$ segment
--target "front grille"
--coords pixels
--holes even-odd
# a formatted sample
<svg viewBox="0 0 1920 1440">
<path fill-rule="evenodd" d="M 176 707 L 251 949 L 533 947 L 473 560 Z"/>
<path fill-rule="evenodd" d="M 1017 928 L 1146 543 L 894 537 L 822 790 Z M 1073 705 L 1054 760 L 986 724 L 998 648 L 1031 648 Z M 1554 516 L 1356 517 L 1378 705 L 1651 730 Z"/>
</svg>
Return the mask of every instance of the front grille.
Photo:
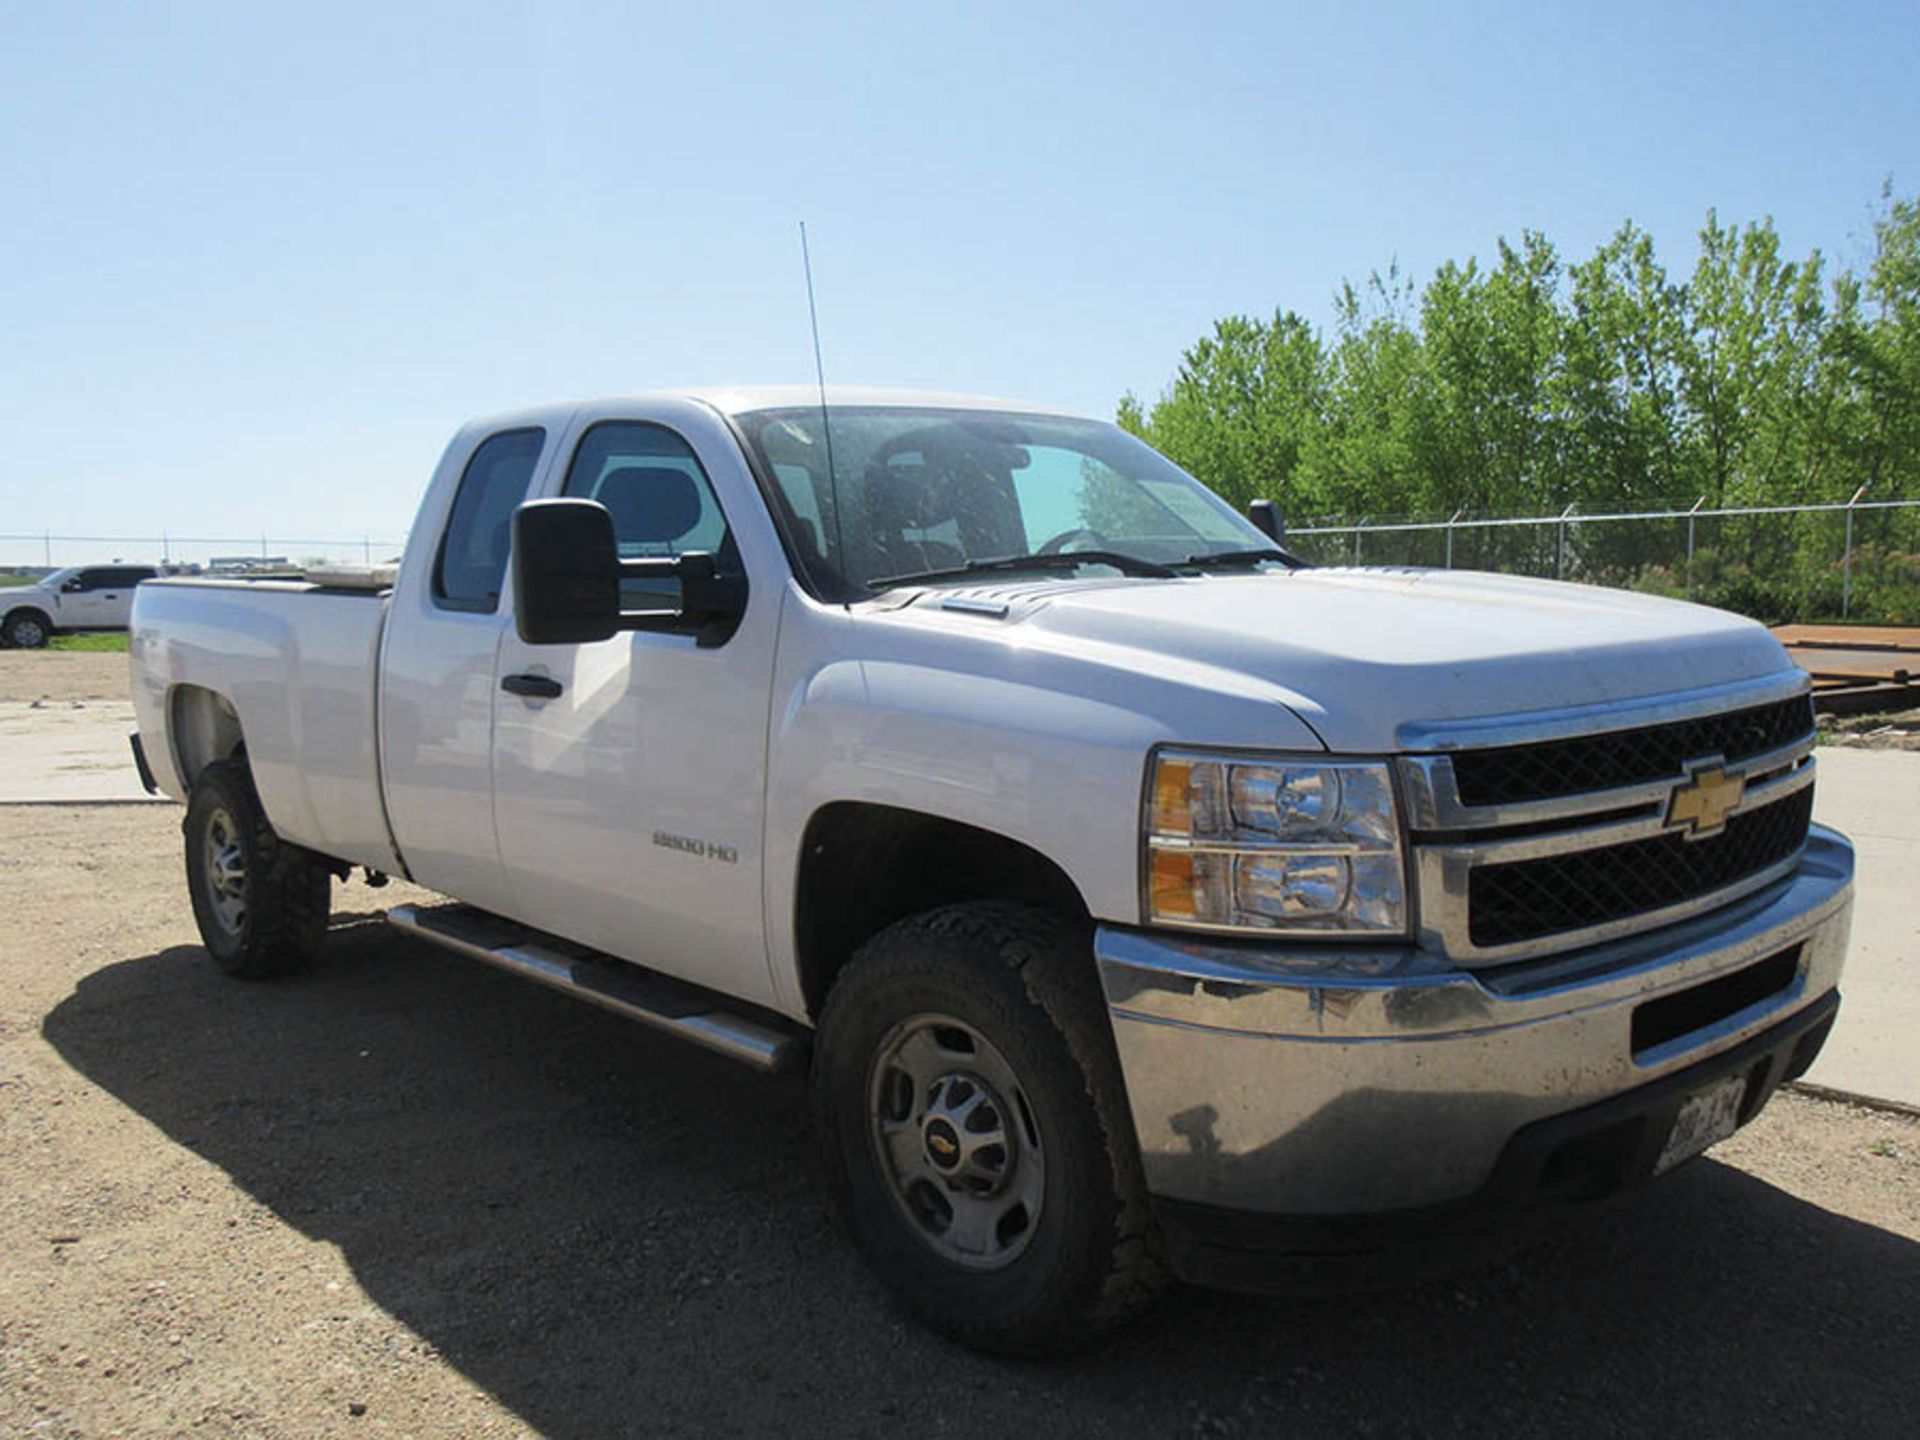
<svg viewBox="0 0 1920 1440">
<path fill-rule="evenodd" d="M 1476 867 L 1469 878 L 1469 936 L 1476 947 L 1497 947 L 1579 930 L 1666 909 L 1729 887 L 1794 855 L 1806 841 L 1814 796 L 1810 785 L 1784 799 L 1731 818 L 1720 835 L 1694 842 L 1678 832 L 1596 849 Z"/>
<path fill-rule="evenodd" d="M 1814 727 L 1811 697 L 1805 694 L 1769 704 L 1655 726 L 1524 745 L 1458 752 L 1451 760 L 1460 801 L 1471 806 L 1511 804 L 1605 790 L 1684 775 L 1688 762 L 1716 755 L 1733 762 L 1775 750 L 1809 735 Z"/>
</svg>

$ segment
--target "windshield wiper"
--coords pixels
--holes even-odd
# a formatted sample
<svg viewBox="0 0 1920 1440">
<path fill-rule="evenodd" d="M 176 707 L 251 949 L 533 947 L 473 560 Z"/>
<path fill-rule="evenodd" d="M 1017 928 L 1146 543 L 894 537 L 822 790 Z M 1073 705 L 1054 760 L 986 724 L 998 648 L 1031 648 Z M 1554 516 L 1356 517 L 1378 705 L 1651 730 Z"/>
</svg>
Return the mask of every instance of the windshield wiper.
<svg viewBox="0 0 1920 1440">
<path fill-rule="evenodd" d="M 1279 562 L 1291 568 L 1301 568 L 1302 562 L 1286 552 L 1271 548 L 1258 548 L 1221 551 L 1192 555 L 1180 563 L 1182 567 L 1206 569 L 1249 568 L 1264 562 Z"/>
<path fill-rule="evenodd" d="M 1082 550 L 1046 554 L 1018 555 L 970 560 L 961 566 L 938 568 L 874 579 L 866 582 L 870 589 L 878 590 L 905 584 L 962 578 L 982 573 L 1034 570 L 1074 569 L 1090 564 L 1107 565 L 1130 577 L 1174 578 L 1176 572 L 1167 566 L 1123 553 L 1103 550 Z"/>
</svg>

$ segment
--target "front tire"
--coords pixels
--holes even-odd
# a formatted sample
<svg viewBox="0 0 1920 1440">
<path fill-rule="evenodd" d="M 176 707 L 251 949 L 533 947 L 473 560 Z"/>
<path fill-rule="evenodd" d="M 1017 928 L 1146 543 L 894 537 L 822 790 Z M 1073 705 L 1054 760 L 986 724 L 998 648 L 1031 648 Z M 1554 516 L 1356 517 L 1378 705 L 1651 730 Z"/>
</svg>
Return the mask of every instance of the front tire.
<svg viewBox="0 0 1920 1440">
<path fill-rule="evenodd" d="M 0 629 L 0 635 L 9 647 L 23 649 L 44 648 L 49 642 L 52 635 L 52 626 L 45 616 L 33 611 L 18 611 L 7 617 L 4 627 Z"/>
<path fill-rule="evenodd" d="M 330 905 L 331 875 L 311 854 L 280 839 L 264 816 L 244 761 L 232 760 L 207 764 L 193 785 L 183 828 L 187 880 L 193 911 L 206 950 L 223 971 L 238 978 L 255 979 L 288 973 L 318 956 L 323 945 Z"/>
<path fill-rule="evenodd" d="M 970 903 L 898 922 L 865 945 L 839 976 L 824 1008 L 814 1050 L 815 1104 L 833 1190 L 856 1245 L 901 1300 L 929 1326 L 975 1348 L 1019 1356 L 1052 1353 L 1082 1344 L 1146 1308 L 1163 1281 L 1151 1244 L 1149 1211 L 1111 1035 L 1083 928 L 1043 911 Z"/>
</svg>

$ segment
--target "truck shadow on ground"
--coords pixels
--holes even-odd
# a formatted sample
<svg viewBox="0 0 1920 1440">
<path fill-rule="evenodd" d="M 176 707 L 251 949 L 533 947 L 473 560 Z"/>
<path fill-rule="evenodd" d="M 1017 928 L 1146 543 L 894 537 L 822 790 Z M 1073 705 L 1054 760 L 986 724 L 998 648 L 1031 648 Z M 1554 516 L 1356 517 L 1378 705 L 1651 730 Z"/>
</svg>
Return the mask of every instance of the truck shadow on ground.
<svg viewBox="0 0 1920 1440">
<path fill-rule="evenodd" d="M 1015 1365 L 977 1357 L 930 1336 L 892 1307 L 837 1231 L 815 1171 L 802 1082 L 762 1077 L 364 922 L 338 932 L 329 962 L 312 974 L 264 986 L 225 982 L 196 947 L 181 947 L 103 967 L 46 1017 L 43 1034 L 79 1072 L 227 1174 L 289 1225 L 338 1246 L 371 1297 L 535 1429 L 570 1438 L 641 1432 L 1046 1435 L 1497 1432 L 1920 1433 L 1913 1386 L 1920 1244 L 1824 1211 L 1711 1160 L 1689 1167 L 1648 1196 L 1488 1269 L 1395 1293 L 1285 1302 L 1183 1291 L 1102 1351 L 1050 1365 Z"/>
</svg>

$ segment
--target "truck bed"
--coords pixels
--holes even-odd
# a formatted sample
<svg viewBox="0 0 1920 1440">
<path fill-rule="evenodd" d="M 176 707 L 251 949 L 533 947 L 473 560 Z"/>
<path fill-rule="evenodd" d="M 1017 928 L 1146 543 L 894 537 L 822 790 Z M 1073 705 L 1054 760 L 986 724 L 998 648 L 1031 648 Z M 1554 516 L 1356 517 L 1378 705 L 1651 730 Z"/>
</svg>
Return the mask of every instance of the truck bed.
<svg viewBox="0 0 1920 1440">
<path fill-rule="evenodd" d="M 189 716 L 212 695 L 225 697 L 240 727 L 254 781 L 267 815 L 279 835 L 330 857 L 387 870 L 397 866 L 381 793 L 377 760 L 377 661 L 387 605 L 385 592 L 291 579 L 252 580 L 185 577 L 147 582 L 138 590 L 131 631 L 132 688 L 140 730 L 147 737 L 167 736 L 168 744 L 146 746 L 157 783 L 173 798 L 185 801 L 195 742 Z"/>
</svg>

